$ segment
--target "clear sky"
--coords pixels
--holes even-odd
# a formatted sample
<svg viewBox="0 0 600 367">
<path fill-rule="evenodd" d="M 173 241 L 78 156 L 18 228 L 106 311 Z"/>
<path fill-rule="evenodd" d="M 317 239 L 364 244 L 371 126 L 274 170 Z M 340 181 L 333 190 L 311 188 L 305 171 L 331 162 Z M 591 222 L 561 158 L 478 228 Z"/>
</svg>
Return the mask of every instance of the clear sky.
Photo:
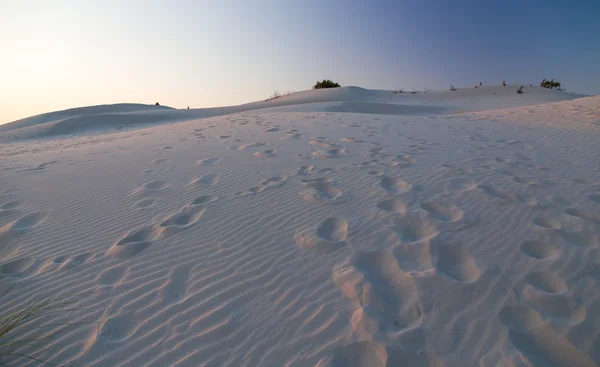
<svg viewBox="0 0 600 367">
<path fill-rule="evenodd" d="M 539 84 L 542 78 L 556 78 L 570 91 L 587 94 L 600 94 L 600 0 L 410 0 L 369 1 L 359 0 L 263 0 L 163 0 L 0 0 L 0 123 L 55 110 L 88 105 L 126 102 L 155 103 L 181 108 L 231 105 L 268 98 L 274 90 L 291 91 L 310 89 L 317 79 L 329 78 L 342 84 L 379 89 L 446 89 L 450 86 L 471 86 L 477 83 L 498 84 L 504 79 L 510 84 Z"/>
</svg>

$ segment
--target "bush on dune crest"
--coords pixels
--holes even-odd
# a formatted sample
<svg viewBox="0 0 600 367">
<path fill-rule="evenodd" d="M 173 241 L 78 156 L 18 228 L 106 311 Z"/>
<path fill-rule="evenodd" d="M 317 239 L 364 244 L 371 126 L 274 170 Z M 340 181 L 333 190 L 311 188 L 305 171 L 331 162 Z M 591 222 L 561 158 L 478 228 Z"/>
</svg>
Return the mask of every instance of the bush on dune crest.
<svg viewBox="0 0 600 367">
<path fill-rule="evenodd" d="M 332 82 L 334 81 L 324 79 L 323 81 L 317 81 L 317 82 L 313 87 L 313 89 L 317 89 L 336 88 L 340 87 L 342 86 L 338 83 Z"/>
<path fill-rule="evenodd" d="M 557 88 L 555 89 L 561 90 L 561 83 L 559 82 L 555 82 L 553 78 L 550 82 L 545 79 L 544 78 L 540 84 L 541 87 L 551 89 Z"/>
</svg>

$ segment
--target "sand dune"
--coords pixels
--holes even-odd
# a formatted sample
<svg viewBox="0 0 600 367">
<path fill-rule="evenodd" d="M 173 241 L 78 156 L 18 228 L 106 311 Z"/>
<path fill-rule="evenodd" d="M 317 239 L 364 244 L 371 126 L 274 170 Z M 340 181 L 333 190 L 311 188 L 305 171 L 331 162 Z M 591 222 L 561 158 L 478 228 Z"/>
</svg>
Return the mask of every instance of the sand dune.
<svg viewBox="0 0 600 367">
<path fill-rule="evenodd" d="M 4 276 L 2 287 L 13 287 L 3 300 L 3 310 L 16 310 L 42 294 L 76 297 L 78 312 L 54 314 L 48 322 L 56 324 L 67 319 L 85 321 L 48 340 L 36 356 L 60 365 L 113 366 L 486 366 L 600 366 L 600 148 L 600 97 L 584 97 L 531 87 L 518 96 L 512 87 L 486 87 L 403 96 L 358 88 L 301 92 L 269 102 L 206 110 L 90 110 L 83 114 L 45 116 L 2 128 L 0 152 L 0 269 Z M 15 357 L 1 362 L 28 367 L 36 363 Z M 79 136 L 53 136 L 77 131 Z"/>
<path fill-rule="evenodd" d="M 121 104 L 116 104 L 92 106 L 75 108 L 47 113 L 34 116 L 22 119 L 6 124 L 0 125 L 0 132 L 36 125 L 78 117 L 105 114 L 113 114 L 144 111 L 149 111 L 166 110 L 171 109 L 170 107 L 150 105 L 123 103 Z"/>
<path fill-rule="evenodd" d="M 255 102 L 237 106 L 178 110 L 163 106 L 132 104 L 120 104 L 83 107 L 39 115 L 0 125 L 0 141 L 70 134 L 86 131 L 98 130 L 102 131 L 127 128 L 133 126 L 190 120 L 224 115 L 261 109 L 270 109 L 277 112 L 337 112 L 394 115 L 430 115 L 446 113 L 483 110 L 574 99 L 581 95 L 539 88 L 526 89 L 527 97 L 515 94 L 513 86 L 502 87 L 466 88 L 455 91 L 432 92 L 413 94 L 394 94 L 389 91 L 369 90 L 357 87 L 345 87 L 341 88 L 298 92 L 274 100 Z"/>
</svg>

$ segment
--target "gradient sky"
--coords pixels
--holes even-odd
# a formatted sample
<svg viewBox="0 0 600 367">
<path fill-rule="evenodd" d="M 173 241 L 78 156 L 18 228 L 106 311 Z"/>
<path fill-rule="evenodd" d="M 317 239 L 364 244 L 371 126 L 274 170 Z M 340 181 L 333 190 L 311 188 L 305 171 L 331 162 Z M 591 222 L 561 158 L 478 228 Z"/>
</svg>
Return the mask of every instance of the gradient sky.
<svg viewBox="0 0 600 367">
<path fill-rule="evenodd" d="M 542 78 L 556 78 L 570 91 L 587 94 L 600 94 L 600 1 L 506 0 L 411 0 L 368 1 L 358 0 L 249 1 L 207 0 L 140 1 L 136 0 L 0 0 L 0 124 L 40 113 L 80 106 L 119 102 L 159 103 L 179 108 L 232 105 L 268 98 L 274 90 L 291 91 L 310 89 L 317 79 L 329 78 L 342 84 L 378 89 L 446 89 L 450 86 L 471 86 L 477 83 L 498 84 L 504 79 L 510 84 L 539 84 Z"/>
</svg>

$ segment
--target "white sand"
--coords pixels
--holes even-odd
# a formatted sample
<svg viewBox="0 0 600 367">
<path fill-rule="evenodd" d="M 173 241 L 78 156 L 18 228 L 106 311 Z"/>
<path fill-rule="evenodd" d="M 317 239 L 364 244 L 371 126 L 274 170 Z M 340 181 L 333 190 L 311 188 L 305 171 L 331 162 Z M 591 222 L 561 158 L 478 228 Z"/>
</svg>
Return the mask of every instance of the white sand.
<svg viewBox="0 0 600 367">
<path fill-rule="evenodd" d="M 354 88 L 301 92 L 274 101 L 212 109 L 185 110 L 119 105 L 44 115 L 0 126 L 0 265 L 6 277 L 0 288 L 14 287 L 3 299 L 3 311 L 15 309 L 48 292 L 62 296 L 77 295 L 80 311 L 66 317 L 98 320 L 94 323 L 74 327 L 47 342 L 48 350 L 36 355 L 54 363 L 102 366 L 598 366 L 600 362 L 600 97 L 585 97 L 530 87 L 520 96 L 511 86 L 405 95 Z M 9 365 L 36 365 L 23 359 L 10 359 Z M 57 313 L 56 323 L 66 315 Z"/>
</svg>

